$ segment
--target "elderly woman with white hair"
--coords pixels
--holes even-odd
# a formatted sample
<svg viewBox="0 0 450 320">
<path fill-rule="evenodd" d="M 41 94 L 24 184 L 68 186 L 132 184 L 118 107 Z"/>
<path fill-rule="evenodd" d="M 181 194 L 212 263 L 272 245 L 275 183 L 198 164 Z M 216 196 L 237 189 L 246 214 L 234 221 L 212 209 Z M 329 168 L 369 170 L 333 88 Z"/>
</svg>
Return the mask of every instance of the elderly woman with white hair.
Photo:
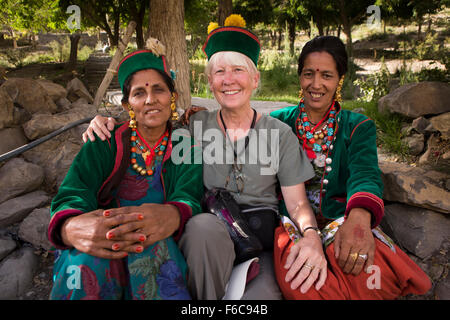
<svg viewBox="0 0 450 320">
<path fill-rule="evenodd" d="M 251 230 L 255 232 L 264 249 L 259 256 L 259 266 L 247 284 L 243 299 L 282 299 L 273 271 L 273 248 L 274 230 L 278 225 L 279 186 L 291 219 L 303 233 L 297 251 L 293 251 L 285 267 L 295 275 L 290 281 L 292 287 L 305 292 L 314 284 L 317 291 L 324 285 L 327 275 L 327 262 L 325 258 L 320 237 L 317 232 L 304 232 L 317 230 L 317 224 L 305 192 L 304 182 L 315 176 L 312 167 L 290 127 L 276 119 L 259 113 L 251 107 L 250 102 L 253 91 L 258 88 L 260 75 L 256 67 L 260 50 L 259 38 L 248 30 L 235 24 L 227 25 L 227 20 L 224 26 L 210 30 L 203 49 L 208 58 L 206 70 L 210 89 L 220 106 L 219 110 L 197 112 L 190 117 L 189 129 L 203 149 L 203 183 L 207 190 L 225 189 L 239 205 L 241 215 Z M 239 245 L 230 233 L 228 224 L 209 212 L 193 216 L 186 225 L 179 244 L 188 264 L 188 287 L 194 299 L 222 299 L 236 259 L 234 248 Z M 109 125 L 110 120 L 97 116 L 83 138 L 93 138 L 93 129 L 101 138 L 108 134 L 105 124 Z M 228 21 L 244 19 L 234 16 L 229 17 Z M 312 269 L 316 272 L 306 272 Z"/>
</svg>

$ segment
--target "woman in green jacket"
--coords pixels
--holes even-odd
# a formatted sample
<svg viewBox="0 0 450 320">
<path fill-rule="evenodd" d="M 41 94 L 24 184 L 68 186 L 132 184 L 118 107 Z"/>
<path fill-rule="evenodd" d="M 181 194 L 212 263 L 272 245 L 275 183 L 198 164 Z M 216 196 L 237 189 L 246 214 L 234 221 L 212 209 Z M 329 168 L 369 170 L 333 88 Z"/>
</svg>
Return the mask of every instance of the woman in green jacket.
<svg viewBox="0 0 450 320">
<path fill-rule="evenodd" d="M 423 294 L 429 290 L 431 284 L 426 274 L 377 227 L 384 215 L 383 188 L 380 170 L 378 166 L 375 122 L 364 115 L 341 109 L 340 104 L 340 93 L 347 68 L 347 53 L 344 45 L 339 38 L 332 36 L 322 36 L 313 39 L 305 44 L 299 57 L 298 72 L 301 88 L 300 95 L 301 99 L 298 105 L 273 111 L 271 115 L 289 125 L 297 136 L 302 147 L 306 152 L 313 165 L 316 176 L 306 183 L 307 196 L 315 213 L 328 263 L 327 281 L 321 290 L 312 289 L 305 293 L 295 289 L 295 283 L 289 283 L 295 273 L 286 269 L 292 262 L 290 254 L 297 251 L 296 238 L 284 228 L 280 227 L 276 230 L 274 256 L 278 283 L 285 298 L 290 299 L 393 299 L 410 293 Z M 316 272 L 315 268 L 308 268 L 304 265 L 298 272 L 305 275 Z"/>
<path fill-rule="evenodd" d="M 200 212 L 200 201 L 203 191 L 201 162 L 194 164 L 195 148 L 189 135 L 173 131 L 169 120 L 177 118 L 175 103 L 177 96 L 161 45 L 153 40 L 151 50 L 146 49 L 132 52 L 121 61 L 118 70 L 119 81 L 124 95 L 122 103 L 130 115 L 130 121 L 115 127 L 110 139 L 86 143 L 76 157 L 51 206 L 51 219 L 48 232 L 50 240 L 57 249 L 54 267 L 54 283 L 50 299 L 190 299 L 186 286 L 186 262 L 175 241 L 181 235 L 184 225 L 191 216 Z"/>
</svg>

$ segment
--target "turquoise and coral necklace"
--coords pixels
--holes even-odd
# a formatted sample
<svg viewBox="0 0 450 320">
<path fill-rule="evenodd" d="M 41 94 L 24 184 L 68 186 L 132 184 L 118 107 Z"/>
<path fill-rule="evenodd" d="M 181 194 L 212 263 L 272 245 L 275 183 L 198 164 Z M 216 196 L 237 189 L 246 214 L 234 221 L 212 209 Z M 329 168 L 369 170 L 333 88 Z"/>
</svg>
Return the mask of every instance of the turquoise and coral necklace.
<svg viewBox="0 0 450 320">
<path fill-rule="evenodd" d="M 163 134 L 152 148 L 148 144 L 138 131 L 136 128 L 132 128 L 131 137 L 131 164 L 133 169 L 139 174 L 143 176 L 151 176 L 153 175 L 158 164 L 161 163 L 168 143 L 169 134 L 168 130 Z M 141 166 L 137 163 L 137 152 L 139 148 L 143 159 L 145 163 L 145 168 Z"/>
<path fill-rule="evenodd" d="M 326 114 L 319 123 L 313 125 L 309 119 L 305 109 L 303 100 L 300 100 L 299 107 L 300 111 L 296 121 L 296 130 L 297 136 L 302 143 L 303 147 L 307 151 L 309 159 L 314 159 L 318 153 L 325 153 L 328 149 L 333 139 L 334 130 L 334 126 L 336 115 L 335 100 Z M 320 145 L 317 140 L 322 140 Z"/>
</svg>

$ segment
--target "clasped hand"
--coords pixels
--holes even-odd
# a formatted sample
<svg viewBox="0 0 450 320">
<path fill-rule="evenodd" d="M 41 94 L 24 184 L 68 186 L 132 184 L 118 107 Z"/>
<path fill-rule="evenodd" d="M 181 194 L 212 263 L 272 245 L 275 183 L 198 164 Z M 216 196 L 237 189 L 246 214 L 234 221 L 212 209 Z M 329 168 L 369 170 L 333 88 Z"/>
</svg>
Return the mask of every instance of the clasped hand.
<svg viewBox="0 0 450 320">
<path fill-rule="evenodd" d="M 67 219 L 62 228 L 61 232 L 64 243 L 75 248 L 80 251 L 98 257 L 108 259 L 120 259 L 125 257 L 130 253 L 140 253 L 147 247 L 156 242 L 170 236 L 178 229 L 180 221 L 178 210 L 173 205 L 149 204 L 145 204 L 141 206 L 133 206 L 117 208 L 105 210 L 97 210 Z"/>
</svg>

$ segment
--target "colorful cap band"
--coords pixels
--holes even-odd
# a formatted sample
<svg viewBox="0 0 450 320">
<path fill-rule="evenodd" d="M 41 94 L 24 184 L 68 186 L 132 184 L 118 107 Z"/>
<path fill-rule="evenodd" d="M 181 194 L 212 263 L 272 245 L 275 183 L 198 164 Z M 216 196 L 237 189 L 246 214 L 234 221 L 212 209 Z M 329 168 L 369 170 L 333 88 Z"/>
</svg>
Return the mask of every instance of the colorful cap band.
<svg viewBox="0 0 450 320">
<path fill-rule="evenodd" d="M 135 72 L 142 70 L 149 69 L 157 69 L 162 71 L 166 73 L 171 76 L 167 66 L 165 56 L 156 56 L 152 51 L 147 49 L 142 50 L 134 51 L 123 58 L 119 64 L 118 69 L 118 80 L 123 92 L 123 86 L 125 81 L 129 76 Z"/>
<path fill-rule="evenodd" d="M 226 51 L 234 51 L 242 53 L 251 59 L 256 67 L 259 58 L 260 48 L 260 43 L 258 37 L 247 29 L 233 26 L 226 26 L 217 28 L 210 32 L 202 49 L 208 58 L 208 61 L 215 52 Z"/>
</svg>

